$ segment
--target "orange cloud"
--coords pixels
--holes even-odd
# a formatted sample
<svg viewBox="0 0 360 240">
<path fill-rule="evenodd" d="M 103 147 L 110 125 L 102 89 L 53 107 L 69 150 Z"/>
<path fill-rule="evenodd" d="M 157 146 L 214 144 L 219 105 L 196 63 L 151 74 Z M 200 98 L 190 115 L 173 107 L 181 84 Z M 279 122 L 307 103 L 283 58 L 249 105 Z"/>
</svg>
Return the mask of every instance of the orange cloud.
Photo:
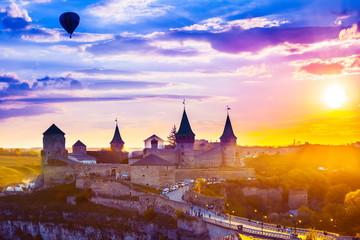
<svg viewBox="0 0 360 240">
<path fill-rule="evenodd" d="M 340 74 L 345 67 L 340 63 L 334 63 L 318 62 L 314 62 L 307 65 L 302 66 L 300 69 L 300 71 L 304 71 L 312 74 L 319 75 L 329 75 Z"/>
</svg>

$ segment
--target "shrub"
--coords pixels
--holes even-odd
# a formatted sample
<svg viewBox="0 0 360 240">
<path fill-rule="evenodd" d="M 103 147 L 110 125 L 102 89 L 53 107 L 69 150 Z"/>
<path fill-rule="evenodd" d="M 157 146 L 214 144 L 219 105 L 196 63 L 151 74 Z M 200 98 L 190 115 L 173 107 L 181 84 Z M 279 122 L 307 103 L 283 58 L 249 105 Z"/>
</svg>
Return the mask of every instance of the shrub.
<svg viewBox="0 0 360 240">
<path fill-rule="evenodd" d="M 150 207 L 146 209 L 143 214 L 144 219 L 148 221 L 152 220 L 155 216 L 155 213 L 154 208 Z"/>
<path fill-rule="evenodd" d="M 184 219 L 185 217 L 184 211 L 181 209 L 177 209 L 175 212 L 177 219 Z"/>
</svg>

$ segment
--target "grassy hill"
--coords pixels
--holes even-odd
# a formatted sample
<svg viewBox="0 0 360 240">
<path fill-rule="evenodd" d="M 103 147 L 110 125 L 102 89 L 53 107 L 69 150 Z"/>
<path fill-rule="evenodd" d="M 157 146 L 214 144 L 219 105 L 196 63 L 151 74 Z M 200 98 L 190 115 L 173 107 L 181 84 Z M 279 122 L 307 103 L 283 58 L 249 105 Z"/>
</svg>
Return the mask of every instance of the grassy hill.
<svg viewBox="0 0 360 240">
<path fill-rule="evenodd" d="M 41 172 L 41 158 L 38 156 L 4 156 L 0 155 L 0 186 L 6 185 L 10 183 L 25 182 L 33 179 L 37 177 Z"/>
<path fill-rule="evenodd" d="M 255 168 L 257 174 L 264 176 L 278 176 L 279 174 L 283 174 L 293 169 L 312 169 L 316 170 L 320 168 L 331 170 L 343 170 L 351 172 L 360 170 L 360 148 L 349 146 L 334 146 L 314 145 L 310 145 L 304 147 L 297 152 L 285 155 L 261 155 L 256 158 L 250 158 L 245 160 L 247 166 Z"/>
</svg>

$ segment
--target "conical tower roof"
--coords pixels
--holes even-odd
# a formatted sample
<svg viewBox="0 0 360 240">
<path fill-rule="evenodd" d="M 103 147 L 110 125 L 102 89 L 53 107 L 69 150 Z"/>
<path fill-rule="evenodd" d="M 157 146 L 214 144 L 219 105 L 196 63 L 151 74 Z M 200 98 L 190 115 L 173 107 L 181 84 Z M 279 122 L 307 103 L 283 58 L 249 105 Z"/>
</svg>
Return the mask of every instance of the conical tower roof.
<svg viewBox="0 0 360 240">
<path fill-rule="evenodd" d="M 65 135 L 65 133 L 58 128 L 55 124 L 52 124 L 43 134 L 43 135 L 56 134 L 60 134 Z"/>
<path fill-rule="evenodd" d="M 177 136 L 195 136 L 195 135 L 192 130 L 186 113 L 185 108 L 184 110 L 180 126 L 178 132 L 174 135 Z"/>
<path fill-rule="evenodd" d="M 79 140 L 72 146 L 85 146 L 86 148 L 86 145 Z"/>
<path fill-rule="evenodd" d="M 120 143 L 124 144 L 124 142 L 121 137 L 118 126 L 116 123 L 116 127 L 113 139 L 112 140 L 110 143 L 110 144 L 115 143 Z"/>
<path fill-rule="evenodd" d="M 237 139 L 237 138 L 234 133 L 233 130 L 229 116 L 229 114 L 227 114 L 227 117 L 223 133 L 221 137 L 219 138 L 222 139 Z"/>
</svg>

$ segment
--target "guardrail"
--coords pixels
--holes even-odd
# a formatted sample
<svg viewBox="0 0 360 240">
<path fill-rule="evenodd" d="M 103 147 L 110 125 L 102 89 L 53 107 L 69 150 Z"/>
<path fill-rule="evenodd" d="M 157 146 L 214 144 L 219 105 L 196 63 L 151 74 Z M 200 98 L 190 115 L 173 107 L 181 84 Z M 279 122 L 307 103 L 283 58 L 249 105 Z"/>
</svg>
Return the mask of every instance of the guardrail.
<svg viewBox="0 0 360 240">
<path fill-rule="evenodd" d="M 245 233 L 247 234 L 261 236 L 276 239 L 288 239 L 295 238 L 289 234 L 283 233 L 271 232 L 265 229 L 261 230 L 253 229 L 240 225 L 242 226 L 241 231 L 241 233 Z M 228 228 L 238 231 L 238 226 L 230 223 L 228 223 L 214 219 L 203 217 L 203 220 L 210 223 Z"/>
<path fill-rule="evenodd" d="M 231 216 L 231 221 L 237 222 L 243 224 L 249 225 L 254 227 L 258 227 L 262 225 L 263 229 L 266 229 L 275 231 L 279 230 L 286 231 L 286 229 L 282 228 L 278 229 L 276 225 L 267 223 L 263 223 L 255 220 L 251 220 L 235 216 Z M 316 230 L 312 230 L 319 236 L 328 237 L 336 239 L 339 237 L 339 234 L 324 231 Z M 295 228 L 291 227 L 291 232 L 294 233 L 301 234 L 305 234 L 309 233 L 309 230 L 307 229 L 299 228 Z"/>
</svg>

